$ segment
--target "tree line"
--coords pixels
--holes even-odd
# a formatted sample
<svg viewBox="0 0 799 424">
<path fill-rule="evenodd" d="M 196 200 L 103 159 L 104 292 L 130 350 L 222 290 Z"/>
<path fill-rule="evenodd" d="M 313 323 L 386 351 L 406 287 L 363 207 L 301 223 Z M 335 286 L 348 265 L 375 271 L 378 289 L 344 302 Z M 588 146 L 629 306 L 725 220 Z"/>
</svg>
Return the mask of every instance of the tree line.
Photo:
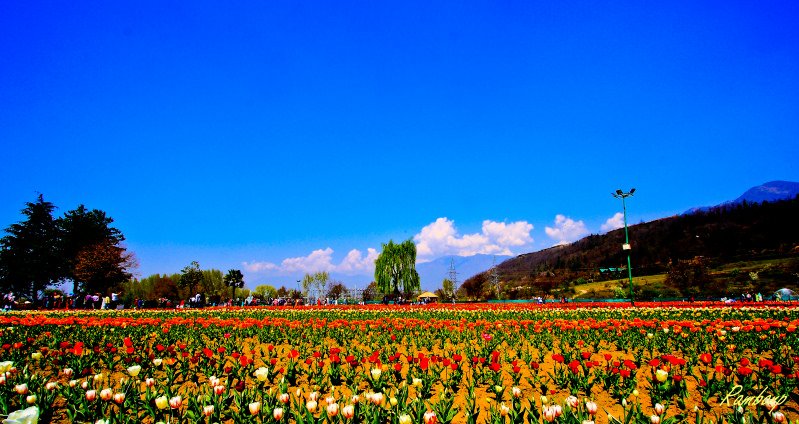
<svg viewBox="0 0 799 424">
<path fill-rule="evenodd" d="M 103 210 L 85 208 L 82 204 L 58 217 L 53 216 L 55 205 L 45 200 L 40 193 L 34 202 L 27 202 L 21 213 L 24 219 L 7 227 L 4 235 L 0 240 L 0 290 L 30 299 L 35 302 L 47 289 L 65 282 L 73 282 L 73 293 L 104 293 L 107 288 L 128 281 L 131 277 L 129 270 L 135 268 L 136 262 L 134 255 L 128 251 L 123 244 L 125 238 L 120 230 L 112 226 L 113 220 Z"/>
<path fill-rule="evenodd" d="M 54 216 L 56 206 L 39 194 L 35 201 L 26 203 L 21 212 L 24 219 L 7 227 L 0 241 L 0 290 L 36 302 L 45 292 L 65 283 L 72 282 L 72 295 L 122 293 L 127 304 L 136 299 L 186 299 L 199 294 L 205 297 L 231 298 L 246 297 L 252 294 L 244 288 L 244 279 L 240 270 L 231 269 L 224 276 L 220 270 L 201 270 L 198 262 L 194 261 L 177 274 L 155 274 L 139 280 L 133 278 L 131 271 L 137 266 L 135 256 L 124 247 L 125 238 L 121 231 L 112 225 L 114 220 L 102 210 L 88 208 L 82 204 L 60 216 Z M 377 300 L 380 294 L 393 298 L 410 299 L 420 288 L 419 276 L 415 269 L 416 247 L 411 239 L 401 243 L 387 242 L 375 263 L 375 279 L 363 292 L 363 300 Z M 299 298 L 313 290 L 318 296 L 325 295 L 330 298 L 341 298 L 347 290 L 341 282 L 331 281 L 327 272 L 306 274 L 302 282 L 303 292 L 285 287 L 260 286 L 252 293 L 263 298 Z"/>
</svg>

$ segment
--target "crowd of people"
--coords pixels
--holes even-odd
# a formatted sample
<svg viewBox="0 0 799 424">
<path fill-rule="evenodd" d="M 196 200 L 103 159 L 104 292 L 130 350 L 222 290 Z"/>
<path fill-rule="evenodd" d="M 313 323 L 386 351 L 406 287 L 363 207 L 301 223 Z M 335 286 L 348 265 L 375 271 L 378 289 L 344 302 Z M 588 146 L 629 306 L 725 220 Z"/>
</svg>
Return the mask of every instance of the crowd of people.
<svg viewBox="0 0 799 424">
<path fill-rule="evenodd" d="M 302 298 L 270 297 L 261 298 L 251 295 L 244 298 L 223 298 L 218 295 L 207 296 L 202 292 L 181 300 L 175 300 L 163 297 L 156 299 L 144 299 L 138 298 L 123 300 L 121 294 L 116 292 L 111 292 L 104 295 L 96 293 L 63 294 L 57 291 L 46 292 L 40 299 L 34 301 L 24 300 L 20 302 L 17 296 L 11 292 L 2 294 L 2 309 L 6 311 L 10 310 L 55 309 L 76 309 L 89 310 L 122 309 L 128 308 L 137 309 L 150 309 L 154 308 L 165 309 L 181 309 L 226 306 L 291 306 L 314 305 L 323 306 L 356 303 L 350 299 L 335 299 L 323 298 L 306 300 Z"/>
<path fill-rule="evenodd" d="M 64 295 L 59 292 L 47 292 L 39 299 L 34 302 L 29 300 L 19 301 L 12 291 L 3 295 L 2 304 L 3 310 L 26 309 L 116 309 L 123 306 L 119 294 L 115 292 L 109 294 L 103 295 L 99 293 L 90 293 L 74 295 Z"/>
<path fill-rule="evenodd" d="M 45 293 L 38 301 L 21 300 L 12 292 L 2 293 L 2 311 L 22 309 L 72 309 L 95 310 L 122 309 L 128 308 L 137 309 L 180 309 L 225 306 L 293 306 L 312 305 L 321 306 L 345 304 L 364 304 L 351 299 L 335 299 L 323 298 L 311 299 L 280 297 L 273 298 L 269 297 L 261 298 L 251 295 L 245 298 L 223 298 L 217 295 L 207 296 L 203 293 L 198 293 L 186 299 L 177 301 L 166 298 L 159 298 L 154 300 L 137 298 L 124 302 L 120 293 L 112 292 L 102 295 L 98 293 L 80 293 L 76 295 L 66 295 L 56 291 Z M 722 298 L 721 302 L 764 302 L 764 296 L 760 293 L 742 293 L 740 297 Z M 431 299 L 421 299 L 417 302 L 399 297 L 387 296 L 382 299 L 382 304 L 414 305 L 427 303 Z M 779 291 L 767 299 L 779 301 L 784 300 Z M 532 300 L 540 305 L 546 301 L 539 297 Z M 566 297 L 555 300 L 561 303 L 570 302 Z M 694 300 L 692 296 L 690 301 Z"/>
</svg>

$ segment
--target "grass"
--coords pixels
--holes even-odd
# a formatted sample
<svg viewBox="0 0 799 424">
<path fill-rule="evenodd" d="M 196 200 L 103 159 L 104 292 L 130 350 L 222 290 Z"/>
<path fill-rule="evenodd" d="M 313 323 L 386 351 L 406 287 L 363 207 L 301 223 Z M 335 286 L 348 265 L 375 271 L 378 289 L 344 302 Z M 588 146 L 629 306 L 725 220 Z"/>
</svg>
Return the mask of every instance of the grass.
<svg viewBox="0 0 799 424">
<path fill-rule="evenodd" d="M 773 267 L 780 267 L 789 265 L 792 261 L 796 261 L 796 258 L 791 257 L 789 258 L 785 258 L 761 260 L 732 262 L 725 264 L 713 269 L 712 272 L 717 273 L 729 272 L 737 269 L 742 272 L 758 271 L 770 266 Z"/>
<path fill-rule="evenodd" d="M 771 284 L 770 277 L 761 278 L 757 283 L 753 281 L 740 283 L 734 281 L 734 271 L 746 275 L 750 273 L 759 273 L 763 276 L 767 270 L 795 269 L 797 257 L 742 261 L 726 263 L 708 270 L 709 274 L 717 280 L 725 281 L 728 289 L 734 292 L 744 292 L 748 291 L 755 292 L 769 292 L 784 285 L 783 283 L 777 283 Z M 573 286 L 574 292 L 571 298 L 614 298 L 616 288 L 621 287 L 626 293 L 629 286 L 628 279 L 615 279 L 581 284 Z M 667 273 L 653 275 L 632 277 L 636 290 L 642 289 L 652 289 L 649 291 L 663 292 L 674 291 L 666 282 Z"/>
<path fill-rule="evenodd" d="M 587 283 L 574 286 L 574 294 L 571 298 L 613 298 L 615 294 L 615 287 L 621 287 L 627 292 L 629 285 L 629 279 L 620 280 L 614 279 L 604 281 Z M 635 287 L 647 287 L 652 286 L 656 288 L 665 286 L 664 282 L 667 274 L 658 274 L 645 276 L 633 277 L 633 283 Z"/>
</svg>

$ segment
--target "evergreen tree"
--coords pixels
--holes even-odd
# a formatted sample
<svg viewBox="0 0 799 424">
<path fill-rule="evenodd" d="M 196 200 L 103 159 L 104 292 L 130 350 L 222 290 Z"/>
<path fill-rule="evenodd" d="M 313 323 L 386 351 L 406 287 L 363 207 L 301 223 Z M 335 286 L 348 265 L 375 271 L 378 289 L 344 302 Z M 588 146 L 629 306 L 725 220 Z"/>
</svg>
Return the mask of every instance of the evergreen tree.
<svg viewBox="0 0 799 424">
<path fill-rule="evenodd" d="M 102 291 L 102 288 L 127 280 L 131 276 L 126 270 L 134 265 L 133 257 L 120 245 L 125 239 L 120 230 L 111 226 L 113 219 L 107 216 L 105 212 L 97 209 L 89 210 L 83 205 L 79 205 L 76 209 L 66 212 L 63 217 L 56 219 L 56 225 L 60 235 L 59 252 L 62 268 L 61 272 L 65 279 L 73 280 L 73 293 L 77 293 L 81 289 L 85 291 Z"/>
<path fill-rule="evenodd" d="M 189 296 L 193 296 L 195 293 L 195 288 L 203 283 L 204 277 L 203 273 L 200 269 L 200 264 L 196 261 L 192 261 L 191 264 L 182 269 L 180 279 L 178 283 L 180 287 L 189 288 Z"/>
<path fill-rule="evenodd" d="M 24 221 L 10 225 L 6 230 L 7 235 L 0 239 L 0 265 L 2 282 L 0 284 L 7 290 L 11 290 L 37 301 L 39 292 L 60 281 L 64 278 L 62 271 L 64 267 L 62 257 L 59 253 L 59 234 L 57 226 L 52 214 L 55 207 L 52 203 L 43 200 L 43 196 L 39 194 L 36 202 L 28 202 L 21 212 L 26 217 Z"/>
</svg>

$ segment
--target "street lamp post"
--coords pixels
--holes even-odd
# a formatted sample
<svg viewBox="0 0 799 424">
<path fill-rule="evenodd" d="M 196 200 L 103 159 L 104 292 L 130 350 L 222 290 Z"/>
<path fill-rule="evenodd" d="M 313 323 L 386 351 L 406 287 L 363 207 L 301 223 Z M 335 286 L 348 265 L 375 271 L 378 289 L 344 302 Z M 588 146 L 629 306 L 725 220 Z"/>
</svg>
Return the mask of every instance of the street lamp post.
<svg viewBox="0 0 799 424">
<path fill-rule="evenodd" d="M 302 299 L 304 304 L 305 303 L 306 303 L 304 298 L 302 298 L 302 292 L 300 289 L 300 284 L 301 280 L 296 280 L 297 284 L 297 293 Z"/>
<path fill-rule="evenodd" d="M 626 204 L 625 199 L 632 196 L 637 189 L 633 188 L 628 192 L 626 193 L 619 189 L 612 193 L 613 197 L 622 199 L 623 207 L 624 224 L 625 234 L 625 243 L 622 249 L 627 251 L 628 274 L 629 278 L 629 288 L 631 304 L 633 307 L 634 305 L 633 281 L 632 277 L 630 253 L 631 248 L 629 240 L 626 215 Z"/>
</svg>

